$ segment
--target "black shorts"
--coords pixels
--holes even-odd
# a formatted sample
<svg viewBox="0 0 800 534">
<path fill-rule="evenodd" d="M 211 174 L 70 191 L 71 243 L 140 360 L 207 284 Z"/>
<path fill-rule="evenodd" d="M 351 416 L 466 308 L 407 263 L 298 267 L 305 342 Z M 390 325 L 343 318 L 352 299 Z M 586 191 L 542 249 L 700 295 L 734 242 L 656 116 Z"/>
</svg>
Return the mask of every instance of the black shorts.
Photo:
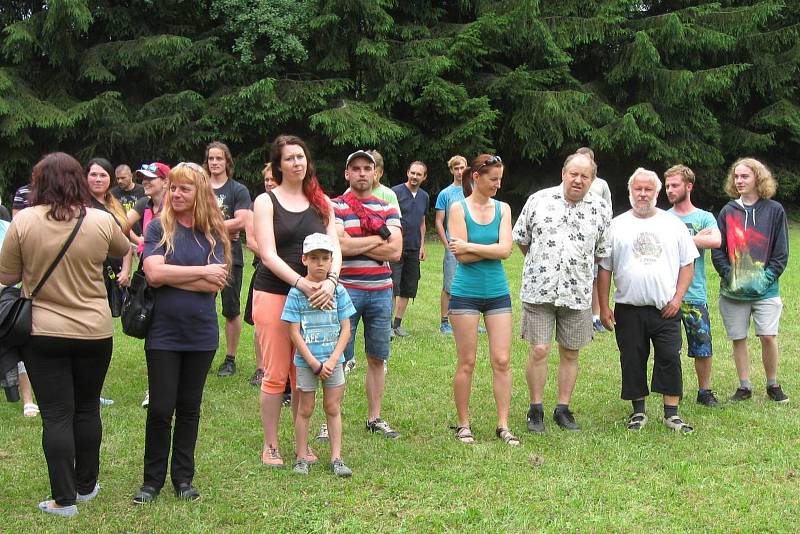
<svg viewBox="0 0 800 534">
<path fill-rule="evenodd" d="M 231 270 L 229 284 L 223 288 L 221 292 L 222 306 L 222 314 L 227 319 L 233 319 L 239 316 L 241 312 L 240 293 L 241 293 L 243 274 L 243 266 L 234 265 Z"/>
<path fill-rule="evenodd" d="M 623 304 L 616 304 L 614 312 L 616 322 L 615 335 L 619 350 L 622 375 L 622 388 L 621 399 L 626 400 L 635 400 L 649 395 L 647 383 L 647 368 L 651 341 L 654 349 L 654 358 L 651 390 L 662 395 L 682 396 L 682 372 L 680 359 L 682 340 L 680 329 L 681 322 L 680 313 L 670 319 L 662 319 L 660 310 L 652 306 L 635 306 Z"/>
<path fill-rule="evenodd" d="M 391 263 L 394 297 L 415 298 L 417 293 L 418 285 L 421 276 L 420 269 L 419 250 L 403 250 L 400 263 Z"/>
<path fill-rule="evenodd" d="M 250 325 L 254 325 L 252 314 L 253 300 L 253 295 L 254 285 L 256 277 L 256 271 L 254 270 L 250 283 L 245 307 L 244 316 L 244 321 Z"/>
</svg>

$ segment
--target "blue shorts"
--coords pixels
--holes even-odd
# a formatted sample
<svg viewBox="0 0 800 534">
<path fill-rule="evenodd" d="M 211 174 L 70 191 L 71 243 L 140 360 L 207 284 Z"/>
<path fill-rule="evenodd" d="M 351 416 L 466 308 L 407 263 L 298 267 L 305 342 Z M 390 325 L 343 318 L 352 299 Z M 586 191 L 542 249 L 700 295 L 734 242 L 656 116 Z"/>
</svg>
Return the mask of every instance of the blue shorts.
<svg viewBox="0 0 800 534">
<path fill-rule="evenodd" d="M 454 278 L 457 265 L 457 261 L 454 255 L 446 247 L 444 251 L 443 270 L 443 290 L 450 295 L 452 283 Z"/>
<path fill-rule="evenodd" d="M 345 361 L 353 360 L 354 356 L 354 344 L 358 326 L 362 318 L 364 323 L 365 352 L 367 356 L 384 361 L 388 360 L 390 352 L 391 319 L 393 307 L 393 292 L 392 288 L 380 290 L 366 290 L 347 288 L 348 293 L 357 312 L 350 317 L 351 336 L 344 352 Z"/>
<path fill-rule="evenodd" d="M 687 338 L 687 352 L 689 357 L 694 358 L 707 358 L 713 355 L 711 331 L 710 321 L 706 304 L 696 304 L 687 302 L 683 302 L 681 306 L 681 318 Z"/>
<path fill-rule="evenodd" d="M 498 297 L 483 298 L 462 297 L 451 295 L 449 303 L 449 313 L 452 315 L 479 315 L 483 312 L 484 316 L 489 315 L 505 313 L 512 313 L 511 299 L 509 293 Z"/>
</svg>

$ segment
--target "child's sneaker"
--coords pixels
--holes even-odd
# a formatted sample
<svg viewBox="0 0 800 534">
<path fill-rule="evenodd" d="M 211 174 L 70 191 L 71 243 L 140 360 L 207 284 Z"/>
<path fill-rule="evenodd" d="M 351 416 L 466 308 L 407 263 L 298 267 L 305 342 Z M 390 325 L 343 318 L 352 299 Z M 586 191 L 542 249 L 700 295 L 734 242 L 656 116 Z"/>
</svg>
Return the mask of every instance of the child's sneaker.
<svg viewBox="0 0 800 534">
<path fill-rule="evenodd" d="M 331 469 L 334 475 L 338 477 L 352 477 L 352 471 L 349 467 L 345 465 L 342 459 L 334 459 L 331 464 Z"/>
<path fill-rule="evenodd" d="M 366 426 L 367 430 L 381 435 L 384 437 L 391 439 L 396 439 L 400 437 L 400 433 L 391 428 L 389 424 L 380 418 L 376 419 L 371 421 L 367 421 Z"/>
</svg>

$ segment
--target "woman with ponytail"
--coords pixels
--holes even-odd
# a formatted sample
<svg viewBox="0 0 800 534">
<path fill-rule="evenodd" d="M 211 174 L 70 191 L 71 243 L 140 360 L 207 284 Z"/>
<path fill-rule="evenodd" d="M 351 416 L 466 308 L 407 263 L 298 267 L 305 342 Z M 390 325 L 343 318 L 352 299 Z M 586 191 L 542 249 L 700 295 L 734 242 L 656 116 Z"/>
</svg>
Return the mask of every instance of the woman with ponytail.
<svg viewBox="0 0 800 534">
<path fill-rule="evenodd" d="M 296 136 L 280 135 L 273 141 L 270 153 L 273 176 L 278 185 L 274 189 L 260 195 L 254 203 L 254 230 L 262 263 L 257 269 L 253 298 L 253 318 L 263 353 L 264 375 L 261 386 L 260 406 L 264 437 L 261 462 L 272 467 L 283 467 L 283 460 L 279 451 L 278 430 L 284 387 L 288 376 L 295 389 L 294 348 L 291 342 L 288 324 L 280 319 L 290 287 L 295 287 L 304 293 L 315 308 L 326 308 L 332 304 L 341 264 L 341 257 L 335 225 L 332 204 L 319 185 L 309 151 L 303 140 Z M 333 263 L 328 278 L 320 283 L 312 283 L 304 278 L 307 271 L 301 260 L 303 240 L 312 233 L 326 233 L 334 244 Z M 304 460 L 313 462 L 317 459 L 309 448 Z M 297 408 L 296 395 L 292 395 L 292 412 L 294 417 Z"/>
<path fill-rule="evenodd" d="M 502 263 L 512 253 L 512 231 L 510 206 L 493 198 L 500 188 L 504 169 L 501 158 L 495 155 L 483 154 L 473 160 L 472 165 L 464 170 L 463 183 L 465 199 L 452 205 L 448 216 L 450 237 L 448 247 L 459 262 L 452 285 L 449 313 L 456 343 L 457 363 L 453 387 L 458 420 L 455 430 L 457 439 L 464 443 L 474 443 L 469 420 L 469 405 L 473 373 L 477 352 L 477 328 L 482 313 L 489 339 L 489 352 L 493 378 L 493 388 L 497 411 L 496 436 L 508 445 L 519 445 L 519 439 L 510 431 L 508 423 L 512 385 L 510 354 L 512 331 L 512 309 L 508 283 Z"/>
</svg>

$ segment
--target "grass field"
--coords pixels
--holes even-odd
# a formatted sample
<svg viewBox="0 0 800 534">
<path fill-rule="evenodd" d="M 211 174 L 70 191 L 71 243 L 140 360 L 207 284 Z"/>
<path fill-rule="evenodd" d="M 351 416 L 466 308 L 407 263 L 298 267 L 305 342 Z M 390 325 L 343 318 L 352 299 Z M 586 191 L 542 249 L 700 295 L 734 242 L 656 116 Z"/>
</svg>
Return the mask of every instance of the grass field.
<svg viewBox="0 0 800 534">
<path fill-rule="evenodd" d="M 473 387 L 472 426 L 477 442 L 473 447 L 457 443 L 447 425 L 456 422 L 450 386 L 454 367 L 454 341 L 438 333 L 442 248 L 431 241 L 418 297 L 410 306 L 403 326 L 413 335 L 393 342 L 383 414 L 404 436 L 391 442 L 364 431 L 365 410 L 363 348 L 357 348 L 359 364 L 349 378 L 344 406 L 344 458 L 354 471 L 352 480 L 336 480 L 326 468 L 328 446 L 314 445 L 322 461 L 307 478 L 260 466 L 262 435 L 255 388 L 245 382 L 253 370 L 252 329 L 247 326 L 241 343 L 237 376 L 221 380 L 214 374 L 222 356 L 218 353 L 206 386 L 197 455 L 196 485 L 204 497 L 196 503 L 177 502 L 168 483 L 155 505 L 135 508 L 129 501 L 141 482 L 145 412 L 139 405 L 147 382 L 142 342 L 117 334 L 114 354 L 103 395 L 116 400 L 113 406 L 101 408 L 104 425 L 99 498 L 80 506 L 80 516 L 67 520 L 40 513 L 35 505 L 50 493 L 41 445 L 41 420 L 22 418 L 20 404 L 0 403 L 0 530 L 7 532 L 73 531 L 132 532 L 426 532 L 437 531 L 526 532 L 550 531 L 643 532 L 788 532 L 800 530 L 800 425 L 796 407 L 800 401 L 798 338 L 800 333 L 799 274 L 793 261 L 780 282 L 785 307 L 780 338 L 781 381 L 792 402 L 784 406 L 767 401 L 757 343 L 751 344 L 755 395 L 752 401 L 710 410 L 694 403 L 696 383 L 691 361 L 684 357 L 685 400 L 680 411 L 697 432 L 687 437 L 671 432 L 660 423 L 661 399 L 656 395 L 648 401 L 651 423 L 639 434 L 624 430 L 631 405 L 619 399 L 620 377 L 614 334 L 601 334 L 581 355 L 581 368 L 572 406 L 583 432 L 563 433 L 550 420 L 544 437 L 524 432 L 528 398 L 524 375 L 528 344 L 516 338 L 513 347 L 512 429 L 523 439 L 520 448 L 509 448 L 494 437 L 495 414 L 484 335 Z M 710 307 L 716 351 L 713 386 L 721 400 L 732 393 L 738 384 L 716 304 L 718 279 L 709 262 Z M 518 250 L 506 264 L 515 303 L 515 325 L 519 323 L 518 291 L 522 257 Z M 285 458 L 291 458 L 293 431 L 287 409 L 281 424 L 281 448 Z M 548 418 L 555 402 L 555 349 L 544 402 Z M 800 250 L 800 230 L 793 228 L 790 250 Z M 324 418 L 319 404 L 311 425 L 315 429 Z"/>
</svg>

